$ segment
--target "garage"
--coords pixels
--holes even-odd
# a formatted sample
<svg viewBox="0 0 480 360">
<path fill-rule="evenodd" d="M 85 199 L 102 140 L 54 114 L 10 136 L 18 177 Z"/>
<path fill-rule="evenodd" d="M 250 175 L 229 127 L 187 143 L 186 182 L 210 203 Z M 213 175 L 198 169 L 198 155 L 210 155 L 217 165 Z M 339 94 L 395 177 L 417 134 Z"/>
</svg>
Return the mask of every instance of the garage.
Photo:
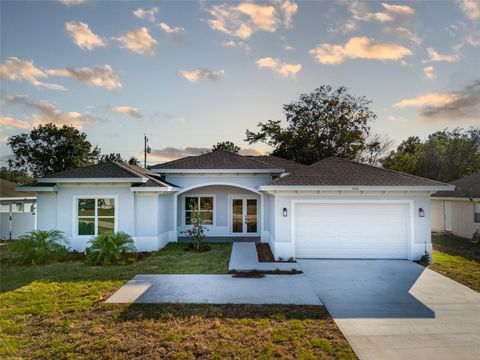
<svg viewBox="0 0 480 360">
<path fill-rule="evenodd" d="M 348 202 L 294 202 L 293 230 L 296 258 L 365 259 L 408 259 L 410 232 L 409 216 L 410 212 L 410 204 L 406 202 L 370 202 L 366 201 Z"/>
</svg>

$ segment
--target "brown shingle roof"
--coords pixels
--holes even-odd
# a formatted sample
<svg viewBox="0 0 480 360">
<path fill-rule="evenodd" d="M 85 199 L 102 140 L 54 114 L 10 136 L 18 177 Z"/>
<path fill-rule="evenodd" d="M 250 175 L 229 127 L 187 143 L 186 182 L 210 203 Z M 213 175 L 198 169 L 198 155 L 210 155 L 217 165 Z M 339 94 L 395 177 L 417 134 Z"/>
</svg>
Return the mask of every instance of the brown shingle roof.
<svg viewBox="0 0 480 360">
<path fill-rule="evenodd" d="M 46 179 L 53 178 L 136 178 L 142 178 L 143 174 L 127 165 L 120 164 L 116 162 L 106 161 L 90 166 L 77 168 L 56 173 L 44 178 Z"/>
<path fill-rule="evenodd" d="M 300 186 L 383 186 L 439 186 L 447 184 L 407 174 L 347 160 L 336 157 L 329 157 L 292 174 L 277 179 L 265 185 Z"/>
<path fill-rule="evenodd" d="M 277 157 L 275 156 L 266 155 L 262 156 L 249 156 L 249 157 L 262 162 L 275 166 L 275 167 L 285 169 L 285 173 L 292 173 L 300 170 L 306 167 L 307 167 L 307 165 L 301 164 L 294 161 L 289 160 Z"/>
<path fill-rule="evenodd" d="M 229 170 L 238 169 L 246 170 L 269 169 L 279 169 L 278 166 L 271 165 L 262 161 L 258 161 L 252 158 L 236 154 L 222 150 L 216 150 L 208 153 L 196 156 L 190 156 L 165 163 L 152 166 L 152 169 L 160 170 L 163 169 L 184 169 L 193 170 L 200 169 L 198 170 L 219 169 Z"/>
<path fill-rule="evenodd" d="M 475 174 L 467 176 L 456 180 L 449 183 L 456 186 L 454 191 L 441 191 L 433 194 L 432 197 L 455 197 L 476 198 L 480 198 L 480 172 Z"/>
<path fill-rule="evenodd" d="M 0 179 L 0 198 L 13 197 L 22 198 L 29 197 L 33 197 L 37 196 L 34 193 L 26 191 L 24 192 L 16 191 L 17 184 L 14 183 L 10 181 L 4 179 Z"/>
</svg>

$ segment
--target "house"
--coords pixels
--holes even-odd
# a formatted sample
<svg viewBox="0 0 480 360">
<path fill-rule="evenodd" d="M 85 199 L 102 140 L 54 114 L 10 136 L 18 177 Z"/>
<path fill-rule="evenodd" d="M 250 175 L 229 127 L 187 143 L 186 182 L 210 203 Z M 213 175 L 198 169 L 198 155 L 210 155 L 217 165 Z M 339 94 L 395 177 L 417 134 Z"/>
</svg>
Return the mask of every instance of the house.
<svg viewBox="0 0 480 360">
<path fill-rule="evenodd" d="M 32 192 L 20 192 L 16 191 L 17 184 L 0 178 L 0 239 L 15 239 L 27 232 L 35 229 L 36 207 L 36 195 Z"/>
<path fill-rule="evenodd" d="M 451 192 L 441 191 L 433 194 L 431 200 L 432 230 L 439 232 L 449 231 L 458 236 L 471 239 L 474 232 L 480 229 L 480 172 L 451 182 L 455 187 L 455 191 Z"/>
<path fill-rule="evenodd" d="M 191 156 L 153 166 L 151 170 L 110 162 L 63 172 L 38 180 L 37 185 L 23 188 L 38 193 L 38 228 L 43 229 L 55 228 L 64 232 L 75 249 L 83 250 L 92 236 L 105 231 L 123 231 L 132 235 L 139 250 L 157 250 L 169 242 L 180 240 L 191 225 L 192 212 L 199 211 L 204 217 L 209 239 L 246 239 L 268 242 L 276 258 L 304 257 L 309 258 L 366 258 L 419 259 L 426 251 L 431 251 L 430 195 L 436 191 L 453 189 L 452 185 L 332 157 L 308 166 L 273 157 L 249 157 L 219 150 L 196 156 Z"/>
</svg>

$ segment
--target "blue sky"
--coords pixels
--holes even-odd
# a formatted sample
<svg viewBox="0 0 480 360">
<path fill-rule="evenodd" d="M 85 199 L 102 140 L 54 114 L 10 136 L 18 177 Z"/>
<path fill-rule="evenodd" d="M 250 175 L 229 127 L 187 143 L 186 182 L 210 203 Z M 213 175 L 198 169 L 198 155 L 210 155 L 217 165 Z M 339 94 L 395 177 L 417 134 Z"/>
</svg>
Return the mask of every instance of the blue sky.
<svg viewBox="0 0 480 360">
<path fill-rule="evenodd" d="M 29 130 L 33 126 L 48 121 L 71 124 L 84 130 L 92 144 L 99 145 L 104 153 L 119 152 L 125 157 L 142 155 L 144 132 L 149 136 L 152 149 L 151 163 L 202 151 L 218 141 L 231 140 L 250 153 L 268 152 L 269 148 L 261 144 L 249 145 L 243 141 L 246 129 L 255 129 L 257 123 L 273 119 L 284 119 L 281 106 L 323 84 L 348 87 L 352 94 L 369 98 L 378 117 L 371 125 L 374 132 L 387 135 L 397 143 L 411 135 L 426 136 L 431 132 L 448 127 L 480 125 L 480 3 L 471 0 L 434 2 L 368 1 L 305 2 L 289 0 L 228 2 L 93 1 L 66 0 L 62 1 L 1 1 L 1 125 L 0 148 L 3 161 L 11 155 L 5 138 Z"/>
</svg>

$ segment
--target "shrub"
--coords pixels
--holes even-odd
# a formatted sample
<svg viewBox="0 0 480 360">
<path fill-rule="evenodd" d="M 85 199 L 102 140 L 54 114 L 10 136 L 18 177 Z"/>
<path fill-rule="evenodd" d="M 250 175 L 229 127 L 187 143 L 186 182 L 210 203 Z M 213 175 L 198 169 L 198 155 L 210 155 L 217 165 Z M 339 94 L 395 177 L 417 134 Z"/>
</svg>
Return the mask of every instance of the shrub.
<svg viewBox="0 0 480 360">
<path fill-rule="evenodd" d="M 108 233 L 101 234 L 89 241 L 90 246 L 88 249 L 88 254 L 86 258 L 86 263 L 93 265 L 111 265 L 124 263 L 124 254 L 136 251 L 132 237 L 126 233 L 122 232 L 112 233 L 114 232 L 106 232 Z"/>
<path fill-rule="evenodd" d="M 17 240 L 11 242 L 11 262 L 20 265 L 24 265 L 47 264 L 58 261 L 63 260 L 68 253 L 67 247 L 68 243 L 61 231 L 55 230 L 37 230 L 26 233 Z"/>
</svg>

